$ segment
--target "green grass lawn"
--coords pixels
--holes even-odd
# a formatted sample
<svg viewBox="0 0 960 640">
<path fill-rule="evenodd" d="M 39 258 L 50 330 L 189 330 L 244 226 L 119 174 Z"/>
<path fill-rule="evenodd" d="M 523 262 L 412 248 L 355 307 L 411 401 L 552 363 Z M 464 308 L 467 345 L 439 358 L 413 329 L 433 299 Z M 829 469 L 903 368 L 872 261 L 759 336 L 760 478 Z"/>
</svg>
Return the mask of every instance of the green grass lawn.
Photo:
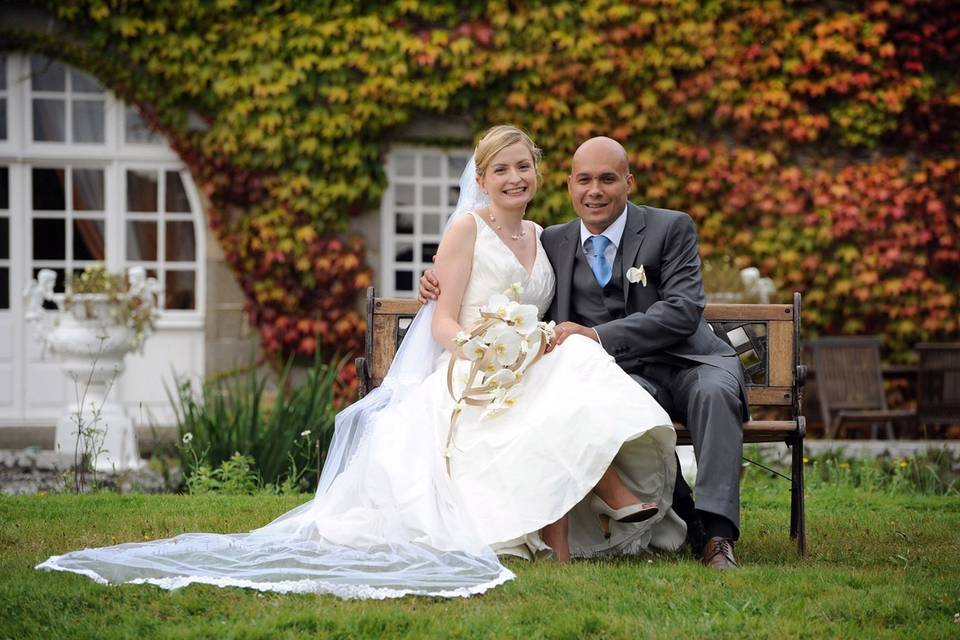
<svg viewBox="0 0 960 640">
<path fill-rule="evenodd" d="M 346 638 L 441 637 L 445 638 L 720 637 L 960 637 L 960 626 L 954 619 L 960 605 L 960 498 L 895 494 L 817 483 L 808 492 L 808 557 L 799 560 L 788 534 L 788 485 L 750 470 L 743 487 L 743 538 L 738 548 L 741 570 L 722 574 L 704 569 L 688 554 L 669 554 L 562 566 L 549 562 L 509 562 L 518 579 L 477 598 L 452 600 L 417 598 L 376 602 L 339 600 L 330 596 L 261 594 L 253 591 L 196 585 L 170 593 L 147 585 L 102 586 L 74 574 L 35 571 L 32 567 L 49 556 L 82 547 L 170 536 L 189 531 L 236 532 L 260 526 L 310 496 L 174 496 L 119 495 L 0 497 L 0 638 Z"/>
</svg>

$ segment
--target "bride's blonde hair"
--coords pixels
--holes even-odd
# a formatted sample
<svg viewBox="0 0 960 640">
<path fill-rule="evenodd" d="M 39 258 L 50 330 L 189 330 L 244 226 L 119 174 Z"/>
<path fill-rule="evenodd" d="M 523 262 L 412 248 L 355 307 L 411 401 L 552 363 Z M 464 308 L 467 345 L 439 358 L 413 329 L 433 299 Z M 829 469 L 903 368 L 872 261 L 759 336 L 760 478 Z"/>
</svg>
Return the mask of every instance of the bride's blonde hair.
<svg viewBox="0 0 960 640">
<path fill-rule="evenodd" d="M 474 154 L 474 159 L 476 166 L 476 173 L 478 177 L 483 175 L 493 157 L 503 149 L 517 143 L 521 143 L 530 151 L 536 170 L 538 185 L 541 180 L 539 164 L 541 157 L 541 151 L 526 132 L 512 125 L 496 125 L 485 132 L 478 142 Z"/>
</svg>

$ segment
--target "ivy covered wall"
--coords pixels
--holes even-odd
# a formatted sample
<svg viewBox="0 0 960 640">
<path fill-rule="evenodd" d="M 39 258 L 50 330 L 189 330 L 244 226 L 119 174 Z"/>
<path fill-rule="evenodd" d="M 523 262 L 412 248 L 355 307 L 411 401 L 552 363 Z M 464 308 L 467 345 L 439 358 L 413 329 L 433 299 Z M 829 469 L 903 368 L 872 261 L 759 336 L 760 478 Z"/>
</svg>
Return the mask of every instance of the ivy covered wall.
<svg viewBox="0 0 960 640">
<path fill-rule="evenodd" d="M 0 33 L 4 49 L 38 51 L 89 70 L 166 134 L 209 200 L 208 219 L 246 296 L 263 345 L 271 353 L 356 350 L 361 344 L 362 319 L 355 311 L 358 292 L 372 282 L 361 239 L 346 237 L 350 218 L 376 205 L 385 186 L 382 165 L 393 133 L 416 114 L 469 115 L 476 132 L 500 121 L 524 126 L 545 150 L 545 185 L 529 215 L 544 224 L 572 218 L 564 186 L 569 156 L 589 135 L 610 134 L 627 146 L 638 185 L 635 201 L 687 211 L 697 220 L 704 256 L 728 255 L 739 265 L 756 265 L 785 292 L 803 291 L 805 334 L 882 333 L 888 356 L 904 362 L 914 342 L 957 336 L 960 259 L 960 4 L 947 0 L 833 1 L 673 0 L 520 2 L 359 2 L 150 0 L 43 2 L 63 29 L 46 35 L 6 25 Z"/>
</svg>

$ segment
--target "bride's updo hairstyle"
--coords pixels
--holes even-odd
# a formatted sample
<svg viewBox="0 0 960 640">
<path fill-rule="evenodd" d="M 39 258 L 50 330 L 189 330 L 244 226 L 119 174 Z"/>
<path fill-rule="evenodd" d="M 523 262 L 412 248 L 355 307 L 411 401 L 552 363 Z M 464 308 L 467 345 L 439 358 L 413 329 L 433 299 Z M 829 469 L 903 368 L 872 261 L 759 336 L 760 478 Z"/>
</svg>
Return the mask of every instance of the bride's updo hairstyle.
<svg viewBox="0 0 960 640">
<path fill-rule="evenodd" d="M 483 176 L 493 157 L 503 149 L 517 143 L 521 143 L 530 151 L 536 171 L 538 186 L 541 181 L 539 164 L 541 157 L 541 151 L 524 131 L 512 125 L 498 125 L 491 128 L 480 138 L 474 153 L 474 159 L 476 166 L 476 173 L 478 177 Z"/>
</svg>

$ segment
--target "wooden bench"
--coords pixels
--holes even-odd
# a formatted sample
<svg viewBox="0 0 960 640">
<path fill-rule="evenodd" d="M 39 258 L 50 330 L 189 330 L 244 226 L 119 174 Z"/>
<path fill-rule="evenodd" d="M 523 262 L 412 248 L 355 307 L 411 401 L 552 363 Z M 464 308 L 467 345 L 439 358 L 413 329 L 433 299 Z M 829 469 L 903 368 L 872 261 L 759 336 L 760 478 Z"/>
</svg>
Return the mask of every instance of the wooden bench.
<svg viewBox="0 0 960 640">
<path fill-rule="evenodd" d="M 778 415 L 779 419 L 752 420 L 744 424 L 744 443 L 785 442 L 792 450 L 791 476 L 785 478 L 791 482 L 791 511 L 790 534 L 796 541 L 798 552 L 802 556 L 805 551 L 805 522 L 803 460 L 804 454 L 805 419 L 801 412 L 801 391 L 807 370 L 800 362 L 800 317 L 801 295 L 795 292 L 793 304 L 707 304 L 705 318 L 718 335 L 724 336 L 741 357 L 747 379 L 748 399 L 752 411 Z M 377 298 L 372 286 L 367 291 L 367 330 L 364 356 L 356 359 L 361 397 L 380 384 L 387 372 L 408 324 L 421 306 L 415 299 Z M 690 444 L 690 433 L 681 425 L 677 425 L 678 444 Z"/>
</svg>

